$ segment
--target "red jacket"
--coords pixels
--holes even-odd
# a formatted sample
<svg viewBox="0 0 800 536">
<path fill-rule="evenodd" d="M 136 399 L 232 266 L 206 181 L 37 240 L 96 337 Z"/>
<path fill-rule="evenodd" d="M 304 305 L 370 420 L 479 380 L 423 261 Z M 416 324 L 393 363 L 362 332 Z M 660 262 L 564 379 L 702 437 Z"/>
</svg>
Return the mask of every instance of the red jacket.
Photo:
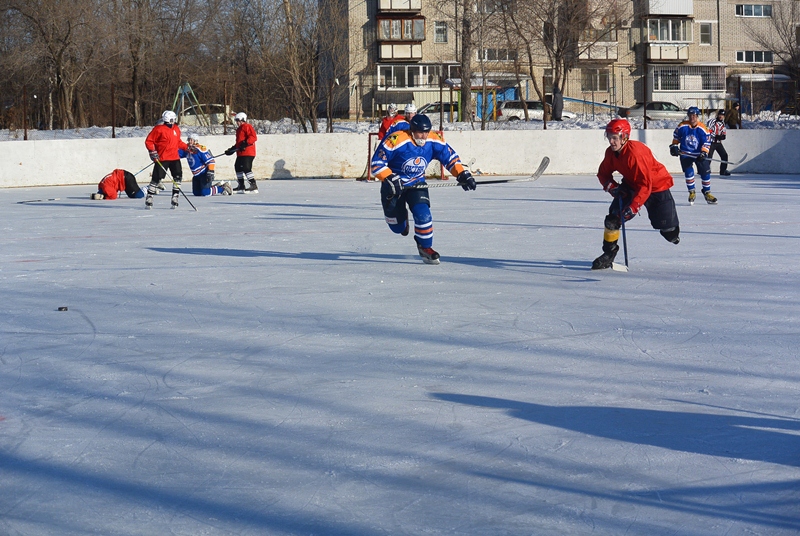
<svg viewBox="0 0 800 536">
<path fill-rule="evenodd" d="M 257 136 L 254 127 L 248 123 L 242 123 L 237 127 L 236 134 L 236 138 L 237 156 L 250 156 L 255 157 L 256 153 L 255 144 L 257 140 Z M 243 150 L 239 149 L 242 141 L 246 142 L 248 145 Z"/>
<path fill-rule="evenodd" d="M 598 170 L 598 179 L 605 189 L 612 180 L 613 171 L 619 172 L 623 177 L 622 183 L 626 185 L 631 189 L 633 196 L 630 206 L 632 211 L 637 212 L 653 192 L 660 192 L 670 189 L 674 183 L 672 177 L 663 164 L 657 161 L 648 146 L 641 142 L 630 140 L 624 144 L 619 153 L 614 152 L 610 147 L 606 149 L 605 156 Z"/>
<path fill-rule="evenodd" d="M 98 185 L 98 190 L 103 194 L 105 199 L 113 200 L 117 199 L 119 191 L 126 191 L 126 187 L 124 170 L 120 169 L 116 169 L 103 178 Z"/>
<path fill-rule="evenodd" d="M 382 119 L 380 129 L 379 127 L 378 135 L 381 140 L 384 138 L 389 128 L 399 121 L 404 120 L 404 116 L 401 114 L 396 114 L 393 116 L 387 116 Z"/>
<path fill-rule="evenodd" d="M 180 139 L 181 133 L 179 126 L 177 125 L 170 126 L 166 124 L 161 124 L 154 127 L 145 140 L 145 145 L 148 151 L 157 151 L 159 156 L 159 160 L 166 161 L 180 160 L 178 150 L 181 149 L 188 152 L 188 146 Z"/>
</svg>

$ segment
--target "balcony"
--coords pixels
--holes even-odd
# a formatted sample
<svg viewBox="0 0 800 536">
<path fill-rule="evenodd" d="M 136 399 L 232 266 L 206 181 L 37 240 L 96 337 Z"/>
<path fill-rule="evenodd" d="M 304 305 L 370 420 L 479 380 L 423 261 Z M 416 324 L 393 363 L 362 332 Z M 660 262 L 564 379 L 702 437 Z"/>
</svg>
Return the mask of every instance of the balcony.
<svg viewBox="0 0 800 536">
<path fill-rule="evenodd" d="M 645 3 L 646 15 L 673 15 L 692 16 L 694 15 L 693 6 L 693 0 L 649 0 Z"/>
<path fill-rule="evenodd" d="M 378 0 L 378 11 L 385 13 L 419 12 L 422 10 L 422 0 Z"/>
<path fill-rule="evenodd" d="M 688 61 L 689 55 L 688 44 L 677 44 L 649 43 L 647 47 L 647 59 L 650 61 Z"/>
<path fill-rule="evenodd" d="M 380 43 L 379 48 L 379 61 L 418 61 L 422 59 L 422 43 Z"/>
<path fill-rule="evenodd" d="M 618 60 L 618 50 L 617 43 L 595 43 L 590 45 L 581 45 L 581 51 L 579 55 L 579 60 L 590 61 L 605 61 L 612 62 Z"/>
</svg>

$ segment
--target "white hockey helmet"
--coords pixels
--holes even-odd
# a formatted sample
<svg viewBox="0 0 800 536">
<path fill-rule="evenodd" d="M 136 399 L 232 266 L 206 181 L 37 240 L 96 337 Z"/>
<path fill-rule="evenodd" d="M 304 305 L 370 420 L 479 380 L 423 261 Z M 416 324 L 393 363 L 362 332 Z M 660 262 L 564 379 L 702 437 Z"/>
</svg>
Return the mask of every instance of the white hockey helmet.
<svg viewBox="0 0 800 536">
<path fill-rule="evenodd" d="M 387 108 L 388 113 L 393 116 L 394 114 L 395 116 L 398 110 L 397 104 L 393 103 L 390 103 Z"/>
<path fill-rule="evenodd" d="M 176 122 L 177 121 L 177 117 L 175 113 L 171 110 L 167 110 L 162 113 L 161 119 L 164 121 L 165 124 L 171 124 Z"/>
<path fill-rule="evenodd" d="M 418 112 L 416 106 L 412 103 L 405 105 L 404 112 L 405 114 L 414 113 Z"/>
<path fill-rule="evenodd" d="M 243 112 L 239 112 L 234 116 L 234 120 L 237 121 L 241 121 L 246 122 L 247 120 L 247 115 Z"/>
</svg>

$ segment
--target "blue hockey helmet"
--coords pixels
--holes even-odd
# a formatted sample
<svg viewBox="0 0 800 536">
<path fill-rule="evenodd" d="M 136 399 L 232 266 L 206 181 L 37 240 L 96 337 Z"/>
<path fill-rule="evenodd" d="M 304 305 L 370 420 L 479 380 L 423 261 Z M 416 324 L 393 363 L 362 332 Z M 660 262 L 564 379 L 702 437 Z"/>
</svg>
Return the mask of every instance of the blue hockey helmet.
<svg viewBox="0 0 800 536">
<path fill-rule="evenodd" d="M 692 115 L 692 114 L 700 116 L 700 111 L 698 107 L 694 106 L 693 106 L 689 108 L 688 107 L 687 113 L 688 115 Z"/>
<path fill-rule="evenodd" d="M 411 132 L 430 132 L 432 128 L 432 124 L 430 120 L 426 115 L 422 114 L 416 114 L 409 122 Z"/>
</svg>

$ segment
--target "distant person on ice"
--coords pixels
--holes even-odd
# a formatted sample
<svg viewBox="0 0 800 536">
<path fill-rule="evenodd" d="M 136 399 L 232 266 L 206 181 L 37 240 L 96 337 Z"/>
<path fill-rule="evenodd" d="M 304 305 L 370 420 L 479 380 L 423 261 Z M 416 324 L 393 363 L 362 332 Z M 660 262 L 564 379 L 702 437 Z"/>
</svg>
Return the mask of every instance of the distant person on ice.
<svg viewBox="0 0 800 536">
<path fill-rule="evenodd" d="M 171 208 L 177 208 L 179 200 L 182 177 L 182 168 L 178 150 L 188 151 L 188 146 L 181 139 L 181 131 L 176 123 L 177 117 L 174 112 L 167 110 L 161 116 L 163 123 L 155 126 L 145 140 L 145 145 L 154 164 L 151 181 L 147 188 L 147 192 L 145 204 L 147 209 L 153 208 L 153 197 L 156 193 L 161 181 L 166 175 L 168 169 L 172 177 L 173 183 L 171 202 Z"/>
<path fill-rule="evenodd" d="M 646 207 L 652 228 L 660 230 L 661 235 L 668 241 L 674 244 L 679 244 L 679 222 L 674 200 L 669 189 L 674 185 L 672 177 L 663 164 L 657 161 L 650 150 L 644 143 L 629 139 L 631 131 L 630 123 L 624 119 L 614 119 L 606 126 L 605 135 L 609 144 L 597 175 L 602 186 L 613 198 L 604 222 L 603 253 L 593 261 L 592 269 L 597 270 L 610 268 L 619 250 L 618 242 L 622 220 L 629 221 L 638 213 L 642 206 Z M 615 171 L 622 175 L 621 183 L 614 182 L 613 175 Z"/>
<path fill-rule="evenodd" d="M 702 192 L 708 204 L 717 204 L 717 200 L 711 193 L 711 167 L 708 159 L 712 138 L 711 134 L 705 124 L 699 121 L 700 109 L 692 105 L 687 111 L 688 120 L 681 122 L 674 131 L 672 144 L 670 146 L 670 155 L 679 157 L 689 195 L 688 199 L 690 206 L 694 204 L 696 197 L 695 188 L 696 190 L 694 165 L 700 175 Z"/>
<path fill-rule="evenodd" d="M 720 165 L 720 170 L 719 174 L 722 176 L 730 176 L 731 174 L 727 169 L 728 164 L 727 162 L 729 157 L 727 152 L 723 145 L 723 141 L 726 139 L 727 131 L 725 120 L 725 109 L 720 109 L 717 113 L 716 118 L 709 121 L 707 126 L 712 137 L 709 153 L 709 159 L 714 157 L 715 152 L 719 153 L 720 157 L 723 161 Z"/>
<path fill-rule="evenodd" d="M 258 194 L 257 184 L 252 170 L 252 166 L 256 153 L 255 144 L 257 140 L 257 135 L 254 128 L 247 121 L 247 115 L 241 111 L 235 115 L 234 120 L 237 126 L 235 137 L 236 144 L 224 152 L 229 156 L 236 153 L 237 155 L 234 165 L 238 186 L 232 191 L 238 193 L 247 193 Z M 246 187 L 245 180 L 249 181 Z"/>
<path fill-rule="evenodd" d="M 201 145 L 196 137 L 190 136 L 187 141 L 188 151 L 179 151 L 179 155 L 186 158 L 193 175 L 192 184 L 193 195 L 198 196 L 227 195 L 231 195 L 232 192 L 231 187 L 227 182 L 222 182 L 214 184 L 215 174 L 215 161 L 213 155 L 205 146 Z"/>
<path fill-rule="evenodd" d="M 440 254 L 433 249 L 433 226 L 430 208 L 429 191 L 427 187 L 415 188 L 416 185 L 425 185 L 425 171 L 432 160 L 437 160 L 454 176 L 465 191 L 476 189 L 476 183 L 470 172 L 464 168 L 457 153 L 436 133 L 431 131 L 431 120 L 423 114 L 416 114 L 409 122 L 409 129 L 389 134 L 378 147 L 371 160 L 372 175 L 382 182 L 380 193 L 385 220 L 392 232 L 405 236 L 409 235 L 408 208 L 412 212 L 414 223 L 414 238 L 420 255 L 426 264 L 439 264 Z"/>
<path fill-rule="evenodd" d="M 387 110 L 387 115 L 382 119 L 378 134 L 379 141 L 383 139 L 391 127 L 396 123 L 403 120 L 403 116 L 398 116 L 398 106 L 394 103 L 389 103 Z"/>
<path fill-rule="evenodd" d="M 91 195 L 92 199 L 103 199 L 114 200 L 118 198 L 120 192 L 125 192 L 128 198 L 141 198 L 145 197 L 145 188 L 139 186 L 133 174 L 122 169 L 116 169 L 101 179 L 98 185 L 98 192 Z"/>
</svg>

